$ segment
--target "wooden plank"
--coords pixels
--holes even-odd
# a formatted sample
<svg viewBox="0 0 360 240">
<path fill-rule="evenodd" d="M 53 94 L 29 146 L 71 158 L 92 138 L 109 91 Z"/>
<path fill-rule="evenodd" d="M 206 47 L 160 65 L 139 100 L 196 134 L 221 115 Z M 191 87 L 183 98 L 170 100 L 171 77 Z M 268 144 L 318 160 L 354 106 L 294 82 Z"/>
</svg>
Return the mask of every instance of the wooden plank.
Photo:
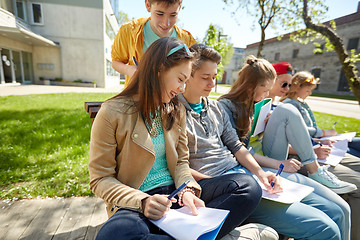
<svg viewBox="0 0 360 240">
<path fill-rule="evenodd" d="M 26 200 L 16 201 L 10 209 L 9 207 L 9 214 L 4 214 L 5 218 L 1 213 L 2 220 L 8 223 L 4 230 L 1 234 L 2 234 L 2 239 L 19 239 L 26 230 L 33 220 L 39 211 L 44 202 L 43 199 L 39 200 L 35 199 L 36 200 Z"/>
<path fill-rule="evenodd" d="M 69 198 L 63 199 L 65 198 L 56 199 L 48 198 L 50 199 L 32 200 L 30 201 L 43 201 L 43 204 L 34 218 L 21 236 L 22 239 L 27 239 L 48 240 L 52 239 L 57 230 L 73 199 Z"/>
<path fill-rule="evenodd" d="M 89 102 L 85 102 L 84 105 L 86 111 L 89 112 L 89 108 L 94 107 L 100 107 L 103 102 L 104 101 L 87 101 Z"/>
<path fill-rule="evenodd" d="M 85 239 L 86 234 L 91 217 L 94 211 L 94 209 L 97 199 L 93 198 L 86 197 L 84 198 L 74 198 L 58 229 L 54 236 L 53 240 L 60 239 Z"/>
<path fill-rule="evenodd" d="M 100 109 L 100 107 L 90 107 L 89 110 L 89 114 L 90 118 L 95 118 L 96 116 L 96 115 Z"/>
<path fill-rule="evenodd" d="M 98 232 L 108 218 L 106 210 L 104 201 L 102 199 L 98 198 L 97 199 L 95 206 L 94 211 L 91 217 L 87 233 L 85 237 L 86 240 L 93 240 L 95 239 Z"/>
</svg>

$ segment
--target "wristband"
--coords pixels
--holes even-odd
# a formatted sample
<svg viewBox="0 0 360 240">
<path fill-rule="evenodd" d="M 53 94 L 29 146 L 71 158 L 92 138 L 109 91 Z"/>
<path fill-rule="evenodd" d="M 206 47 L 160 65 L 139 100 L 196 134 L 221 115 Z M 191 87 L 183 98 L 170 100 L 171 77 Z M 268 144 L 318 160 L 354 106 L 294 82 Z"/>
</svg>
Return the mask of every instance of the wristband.
<svg viewBox="0 0 360 240">
<path fill-rule="evenodd" d="M 184 206 L 183 199 L 183 194 L 186 192 L 190 192 L 195 195 L 195 193 L 193 189 L 192 188 L 188 188 L 188 187 L 184 189 L 183 189 L 180 194 L 179 196 L 179 200 L 178 202 L 179 206 Z"/>
</svg>

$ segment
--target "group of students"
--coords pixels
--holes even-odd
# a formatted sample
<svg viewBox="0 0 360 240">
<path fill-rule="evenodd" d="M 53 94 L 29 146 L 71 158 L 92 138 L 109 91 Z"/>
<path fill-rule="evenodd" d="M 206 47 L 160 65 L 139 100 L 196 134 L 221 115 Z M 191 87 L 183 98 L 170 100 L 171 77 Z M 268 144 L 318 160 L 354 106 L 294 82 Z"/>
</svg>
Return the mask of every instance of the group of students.
<svg viewBox="0 0 360 240">
<path fill-rule="evenodd" d="M 97 235 L 97 239 L 173 239 L 154 225 L 148 219 L 159 219 L 171 208 L 186 206 L 196 215 L 198 207 L 208 207 L 231 210 L 216 239 L 220 239 L 245 222 L 256 222 L 272 227 L 280 234 L 298 239 L 350 239 L 350 206 L 337 194 L 353 191 L 357 187 L 353 184 L 341 181 L 334 175 L 319 165 L 306 122 L 296 107 L 287 103 L 276 106 L 268 120 L 262 139 L 250 137 L 254 104 L 270 96 L 280 80 L 282 90 L 290 87 L 291 79 L 295 79 L 286 62 L 274 66 L 264 59 L 249 56 L 236 81 L 228 93 L 220 97 L 219 101 L 208 98 L 214 86 L 221 55 L 211 47 L 196 43 L 191 34 L 174 26 L 181 6 L 181 0 L 145 0 L 145 4 L 152 18 L 134 20 L 122 26 L 117 34 L 112 50 L 113 68 L 127 75 L 126 87 L 122 92 L 103 103 L 94 121 L 91 134 L 89 170 L 91 190 L 105 201 L 109 218 Z M 301 201 L 290 204 L 284 204 L 262 198 L 262 191 L 257 181 L 261 182 L 270 193 L 282 192 L 281 182 L 275 173 L 281 162 L 285 164 L 283 178 L 313 187 L 315 191 Z M 189 184 L 174 198 L 170 200 L 166 197 L 187 180 Z M 309 172 L 309 177 L 297 173 L 303 164 Z M 300 160 L 287 158 L 289 151 L 297 154 Z M 281 71 L 285 70 L 291 77 L 283 82 Z M 307 74 L 304 83 L 317 81 Z M 306 95 L 288 97 L 292 100 Z"/>
</svg>

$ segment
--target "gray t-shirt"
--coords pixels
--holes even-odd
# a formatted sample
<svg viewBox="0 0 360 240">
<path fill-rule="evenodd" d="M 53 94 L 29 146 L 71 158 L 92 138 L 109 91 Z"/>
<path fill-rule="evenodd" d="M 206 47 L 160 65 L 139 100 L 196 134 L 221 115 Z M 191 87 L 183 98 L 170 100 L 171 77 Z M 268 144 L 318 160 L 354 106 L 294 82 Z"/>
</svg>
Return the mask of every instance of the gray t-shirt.
<svg viewBox="0 0 360 240">
<path fill-rule="evenodd" d="M 190 106 L 182 94 L 177 97 L 184 106 L 185 106 L 187 115 L 187 123 L 188 145 L 190 153 L 190 157 L 189 159 L 191 168 L 201 173 L 214 177 L 222 174 L 226 171 L 231 169 L 240 164 L 233 155 L 242 147 L 235 130 L 232 126 L 228 115 L 219 108 L 217 101 L 205 98 L 204 99 L 204 107 L 200 113 L 196 113 Z"/>
</svg>

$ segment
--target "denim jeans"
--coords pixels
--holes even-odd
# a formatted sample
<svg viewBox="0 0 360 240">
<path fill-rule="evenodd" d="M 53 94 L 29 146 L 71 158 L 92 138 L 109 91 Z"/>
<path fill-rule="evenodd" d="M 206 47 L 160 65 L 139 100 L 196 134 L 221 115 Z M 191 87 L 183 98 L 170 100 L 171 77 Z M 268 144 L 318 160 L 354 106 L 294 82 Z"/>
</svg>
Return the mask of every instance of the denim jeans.
<svg viewBox="0 0 360 240">
<path fill-rule="evenodd" d="M 142 213 L 132 210 L 124 208 L 120 209 L 107 220 L 98 233 L 96 240 L 119 239 L 130 239 L 167 240 L 174 239 L 152 223 Z M 159 187 L 149 191 L 147 193 L 151 195 L 158 194 L 169 194 L 176 189 L 174 185 L 170 185 L 163 187 Z M 175 208 L 179 207 L 178 204 L 172 204 Z"/>
<path fill-rule="evenodd" d="M 350 209 L 347 203 L 335 193 L 318 183 L 300 174 L 290 174 L 283 172 L 281 176 L 293 181 L 308 185 L 313 186 L 316 190 L 305 198 L 300 202 L 296 202 L 292 204 L 285 204 L 265 199 L 261 200 L 256 210 L 250 216 L 247 222 L 255 222 L 267 225 L 273 228 L 279 233 L 297 239 L 320 239 L 324 240 L 333 239 L 345 239 L 349 240 L 350 235 L 349 230 Z M 237 172 L 245 173 L 253 176 L 257 179 L 250 171 L 243 167 L 239 166 L 226 172 L 226 174 Z M 270 170 L 274 172 L 277 170 L 264 168 L 265 171 Z M 342 208 L 346 208 L 348 216 L 345 214 Z M 324 197 L 316 193 L 317 192 L 322 193 Z"/>
<path fill-rule="evenodd" d="M 208 207 L 220 209 L 231 210 L 230 211 L 216 239 L 219 239 L 227 234 L 245 221 L 256 208 L 261 199 L 262 191 L 255 179 L 248 175 L 236 173 L 232 174 L 223 175 L 211 178 L 206 178 L 198 181 L 202 189 L 201 199 L 204 201 L 206 206 Z"/>
<path fill-rule="evenodd" d="M 354 137 L 352 141 L 348 143 L 348 150 L 347 152 L 359 158 L 360 158 L 360 137 Z"/>
<path fill-rule="evenodd" d="M 263 137 L 262 144 L 263 154 L 274 159 L 283 160 L 287 159 L 288 153 L 288 146 L 290 144 L 300 157 L 302 164 L 306 165 L 307 164 L 313 162 L 316 158 L 315 152 L 313 150 L 312 145 L 308 131 L 304 121 L 298 110 L 292 104 L 281 104 L 275 108 L 266 126 Z"/>
<path fill-rule="evenodd" d="M 203 179 L 198 182 L 202 188 L 201 198 L 205 203 L 206 207 L 229 210 L 231 210 L 218 234 L 216 239 L 219 239 L 227 234 L 246 220 L 249 216 L 256 208 L 261 198 L 261 189 L 257 182 L 250 176 L 245 174 L 229 174 L 229 175 Z M 157 239 L 161 240 L 169 239 L 173 239 L 154 225 L 141 213 L 127 209 L 119 209 L 102 227 L 97 236 L 96 240 L 109 239 Z M 169 194 L 175 189 L 174 185 L 169 186 L 159 188 L 146 192 L 151 195 L 156 194 Z M 177 208 L 177 203 L 172 205 Z"/>
</svg>

